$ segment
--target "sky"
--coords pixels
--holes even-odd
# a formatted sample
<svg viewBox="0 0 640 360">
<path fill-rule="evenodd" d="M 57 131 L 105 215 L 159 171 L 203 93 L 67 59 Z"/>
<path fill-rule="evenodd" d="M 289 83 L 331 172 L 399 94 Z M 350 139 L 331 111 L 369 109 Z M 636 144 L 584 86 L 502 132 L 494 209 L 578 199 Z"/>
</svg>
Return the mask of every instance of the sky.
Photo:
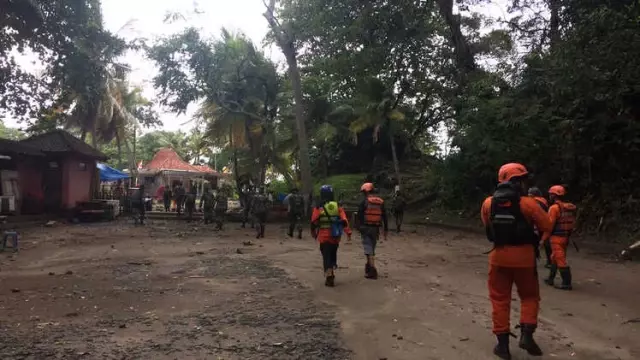
<svg viewBox="0 0 640 360">
<path fill-rule="evenodd" d="M 102 0 L 103 19 L 106 28 L 127 40 L 142 38 L 152 40 L 176 33 L 189 26 L 197 27 L 204 36 L 218 36 L 222 27 L 232 31 L 241 31 L 261 47 L 269 26 L 263 15 L 265 8 L 262 0 Z M 129 76 L 130 85 L 142 87 L 146 98 L 156 101 L 156 92 L 152 85 L 152 80 L 156 72 L 154 64 L 139 53 L 130 52 L 122 59 L 133 68 Z M 189 130 L 193 125 L 189 121 L 196 106 L 194 104 L 185 114 L 179 116 L 159 107 L 157 108 L 165 130 Z M 507 0 L 494 0 L 478 9 L 483 13 L 495 17 L 505 17 Z M 25 69 L 36 72 L 43 66 L 34 61 L 35 56 L 27 54 L 19 59 Z M 284 57 L 276 46 L 272 45 L 264 48 L 266 56 L 279 63 L 284 63 Z M 168 12 L 179 12 L 187 19 L 168 24 L 163 21 Z M 13 119 L 6 119 L 5 125 L 15 127 L 19 126 Z"/>
</svg>

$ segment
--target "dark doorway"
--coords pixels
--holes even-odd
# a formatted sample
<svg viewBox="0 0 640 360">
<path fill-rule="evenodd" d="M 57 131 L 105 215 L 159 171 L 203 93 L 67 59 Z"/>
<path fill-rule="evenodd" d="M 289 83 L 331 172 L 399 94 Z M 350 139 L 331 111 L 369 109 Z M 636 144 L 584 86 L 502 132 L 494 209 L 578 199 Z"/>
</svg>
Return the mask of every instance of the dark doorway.
<svg viewBox="0 0 640 360">
<path fill-rule="evenodd" d="M 60 210 L 62 202 L 62 163 L 59 161 L 47 161 L 43 176 L 43 180 L 42 182 L 44 198 L 44 203 L 45 211 L 49 213 L 56 212 Z"/>
</svg>

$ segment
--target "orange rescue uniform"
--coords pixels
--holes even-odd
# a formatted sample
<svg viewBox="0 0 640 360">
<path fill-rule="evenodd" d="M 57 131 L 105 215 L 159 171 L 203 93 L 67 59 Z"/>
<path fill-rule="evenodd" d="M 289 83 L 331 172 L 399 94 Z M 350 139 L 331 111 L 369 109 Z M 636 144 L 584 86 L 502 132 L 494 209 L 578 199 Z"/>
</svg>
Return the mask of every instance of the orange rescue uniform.
<svg viewBox="0 0 640 360">
<path fill-rule="evenodd" d="M 558 266 L 558 268 L 564 268 L 568 267 L 566 256 L 566 251 L 569 241 L 569 237 L 575 226 L 576 214 L 577 209 L 576 206 L 570 203 L 557 200 L 549 209 L 549 214 L 548 214 L 552 227 L 549 232 L 545 232 L 544 239 L 550 239 L 552 254 L 551 253 L 552 262 Z"/>
<path fill-rule="evenodd" d="M 496 248 L 489 254 L 489 277 L 488 282 L 489 294 L 492 306 L 493 334 L 502 334 L 510 332 L 510 314 L 512 287 L 515 282 L 521 302 L 520 324 L 526 324 L 537 325 L 537 320 L 539 308 L 539 286 L 536 265 L 535 247 L 529 244 L 512 246 L 508 245 Z M 552 225 L 546 213 L 532 197 L 522 196 L 520 200 L 520 210 L 526 221 L 543 233 L 551 231 Z M 481 209 L 482 222 L 486 226 L 490 224 L 492 197 L 488 197 L 484 202 Z"/>
</svg>

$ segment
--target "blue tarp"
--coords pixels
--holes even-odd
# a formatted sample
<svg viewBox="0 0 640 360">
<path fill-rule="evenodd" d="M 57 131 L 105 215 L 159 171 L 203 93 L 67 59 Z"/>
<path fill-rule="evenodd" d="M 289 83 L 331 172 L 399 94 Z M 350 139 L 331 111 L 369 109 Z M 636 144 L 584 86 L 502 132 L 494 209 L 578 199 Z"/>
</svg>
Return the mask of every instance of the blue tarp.
<svg viewBox="0 0 640 360">
<path fill-rule="evenodd" d="M 115 181 L 123 179 L 126 179 L 130 177 L 129 175 L 111 167 L 103 163 L 98 163 L 97 166 L 100 172 L 100 181 L 106 182 L 111 181 Z"/>
</svg>

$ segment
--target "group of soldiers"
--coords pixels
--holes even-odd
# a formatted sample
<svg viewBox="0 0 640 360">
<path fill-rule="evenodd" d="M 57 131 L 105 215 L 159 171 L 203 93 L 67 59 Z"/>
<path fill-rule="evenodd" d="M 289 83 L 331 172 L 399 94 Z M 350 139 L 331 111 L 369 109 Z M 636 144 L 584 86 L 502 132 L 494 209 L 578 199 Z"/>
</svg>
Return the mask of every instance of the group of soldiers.
<svg viewBox="0 0 640 360">
<path fill-rule="evenodd" d="M 199 211 L 203 212 L 205 224 L 215 223 L 217 231 L 222 229 L 226 219 L 226 214 L 228 207 L 229 190 L 226 186 L 214 192 L 208 184 L 205 184 L 199 204 Z M 166 212 L 171 211 L 171 202 L 174 201 L 178 217 L 185 213 L 187 221 L 192 221 L 194 213 L 198 210 L 197 203 L 197 187 L 191 186 L 191 190 L 187 192 L 182 183 L 177 183 L 173 188 L 165 187 L 163 194 L 163 204 Z"/>
</svg>

